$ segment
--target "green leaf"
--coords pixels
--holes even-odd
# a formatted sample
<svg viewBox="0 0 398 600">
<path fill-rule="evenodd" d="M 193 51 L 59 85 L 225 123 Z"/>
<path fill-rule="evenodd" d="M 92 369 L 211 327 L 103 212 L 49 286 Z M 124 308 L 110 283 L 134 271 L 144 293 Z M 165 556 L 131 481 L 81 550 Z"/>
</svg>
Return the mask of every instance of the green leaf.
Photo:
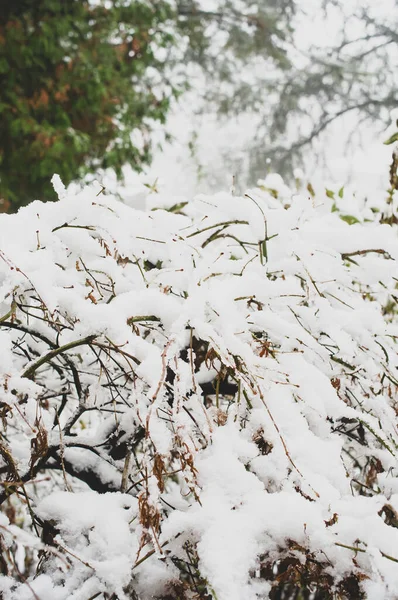
<svg viewBox="0 0 398 600">
<path fill-rule="evenodd" d="M 349 224 L 349 225 L 353 225 L 354 224 L 359 223 L 359 220 L 355 217 L 351 215 L 340 215 L 340 219 Z"/>
<path fill-rule="evenodd" d="M 398 132 L 394 133 L 389 139 L 384 142 L 385 145 L 390 145 L 398 141 Z"/>
<path fill-rule="evenodd" d="M 313 187 L 310 181 L 309 183 L 308 181 L 307 188 L 308 191 L 312 197 L 315 197 L 315 192 Z"/>
</svg>

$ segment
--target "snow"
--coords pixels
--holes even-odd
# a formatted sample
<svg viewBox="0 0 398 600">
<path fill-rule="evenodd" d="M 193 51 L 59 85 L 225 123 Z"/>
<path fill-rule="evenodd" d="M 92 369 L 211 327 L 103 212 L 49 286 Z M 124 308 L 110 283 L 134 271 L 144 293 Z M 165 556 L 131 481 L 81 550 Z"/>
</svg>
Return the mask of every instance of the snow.
<svg viewBox="0 0 398 600">
<path fill-rule="evenodd" d="M 8 548 L 33 549 L 33 569 L 22 584 L 12 568 L 0 584 L 4 599 L 83 600 L 104 593 L 128 600 L 134 591 L 141 600 L 173 594 L 184 583 L 183 564 L 195 565 L 195 581 L 217 600 L 252 600 L 268 597 L 275 582 L 268 574 L 289 556 L 304 565 L 309 556 L 337 585 L 350 575 L 356 577 L 369 598 L 397 598 L 398 531 L 382 513 L 387 505 L 398 512 L 396 399 L 393 392 L 397 383 L 396 312 L 389 307 L 396 296 L 398 241 L 394 228 L 380 223 L 380 216 L 359 200 L 352 209 L 349 196 L 336 202 L 324 192 L 314 198 L 290 190 L 278 175 L 272 174 L 241 198 L 227 193 L 186 198 L 180 215 L 167 211 L 182 199 L 150 193 L 146 210 L 135 210 L 93 186 L 73 195 L 55 175 L 52 182 L 60 198 L 56 204 L 33 203 L 14 216 L 0 216 L 1 253 L 0 270 L 0 347 L 2 354 L 0 397 L 6 425 L 1 461 L 11 474 L 5 485 L 24 477 L 33 513 L 13 494 L 18 520 L 0 515 L 0 538 Z M 32 513 L 39 529 L 52 526 L 52 539 L 39 540 L 31 522 Z M 340 217 L 354 214 L 358 222 L 351 226 Z"/>
</svg>

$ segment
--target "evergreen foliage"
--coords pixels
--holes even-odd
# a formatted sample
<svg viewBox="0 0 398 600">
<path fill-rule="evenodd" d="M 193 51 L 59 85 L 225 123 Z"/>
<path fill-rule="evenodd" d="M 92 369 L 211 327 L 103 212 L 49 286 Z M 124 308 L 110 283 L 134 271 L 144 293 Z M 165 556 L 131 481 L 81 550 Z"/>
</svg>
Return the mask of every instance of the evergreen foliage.
<svg viewBox="0 0 398 600">
<path fill-rule="evenodd" d="M 56 200 L 50 181 L 53 171 L 58 171 L 66 183 L 96 169 L 112 167 L 119 173 L 123 164 L 129 163 L 138 169 L 150 158 L 148 131 L 152 120 L 164 122 L 170 99 L 177 92 L 177 88 L 159 90 L 159 77 L 165 62 L 157 53 L 158 48 L 169 49 L 174 41 L 167 24 L 172 12 L 168 3 L 164 0 L 127 2 L 120 0 L 92 3 L 87 0 L 3 0 L 0 15 L 0 197 L 14 208 L 36 197 Z M 140 134 L 132 139 L 132 131 Z"/>
<path fill-rule="evenodd" d="M 173 99 L 189 87 L 197 88 L 198 112 L 216 112 L 220 120 L 244 115 L 256 131 L 249 150 L 249 173 L 243 173 L 241 150 L 229 148 L 225 161 L 234 172 L 253 182 L 263 175 L 267 161 L 272 160 L 272 170 L 289 175 L 300 163 L 305 150 L 336 121 L 349 114 L 354 125 L 358 120 L 389 121 L 391 109 L 398 105 L 396 36 L 393 24 L 378 14 L 370 4 L 354 14 L 334 0 L 327 3 L 330 10 L 340 10 L 341 31 L 336 39 L 320 47 L 299 48 L 297 33 L 310 19 L 296 0 L 215 0 L 210 4 L 194 0 L 2 0 L 0 14 L 0 210 L 14 210 L 36 196 L 43 200 L 55 199 L 49 180 L 56 170 L 66 184 L 87 174 L 111 167 L 119 177 L 125 164 L 139 171 L 151 158 L 152 133 L 155 123 L 164 124 Z"/>
</svg>

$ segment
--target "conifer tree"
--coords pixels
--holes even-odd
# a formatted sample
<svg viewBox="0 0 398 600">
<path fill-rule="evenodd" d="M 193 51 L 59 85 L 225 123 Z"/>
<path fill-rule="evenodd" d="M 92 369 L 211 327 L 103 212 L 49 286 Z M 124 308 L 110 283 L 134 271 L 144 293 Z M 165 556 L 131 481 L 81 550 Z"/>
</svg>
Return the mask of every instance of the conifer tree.
<svg viewBox="0 0 398 600">
<path fill-rule="evenodd" d="M 0 12 L 0 195 L 5 203 L 17 207 L 35 198 L 56 199 L 49 179 L 56 171 L 66 183 L 98 168 L 112 167 L 118 172 L 126 162 L 137 168 L 150 159 L 148 133 L 151 121 L 164 121 L 170 98 L 177 90 L 173 88 L 166 90 L 156 89 L 165 62 L 157 57 L 158 48 L 170 48 L 173 38 L 166 25 L 171 13 L 168 3 L 163 0 L 128 2 L 121 0 L 92 3 L 87 0 L 3 0 Z M 132 132 L 140 133 L 132 140 Z"/>
</svg>

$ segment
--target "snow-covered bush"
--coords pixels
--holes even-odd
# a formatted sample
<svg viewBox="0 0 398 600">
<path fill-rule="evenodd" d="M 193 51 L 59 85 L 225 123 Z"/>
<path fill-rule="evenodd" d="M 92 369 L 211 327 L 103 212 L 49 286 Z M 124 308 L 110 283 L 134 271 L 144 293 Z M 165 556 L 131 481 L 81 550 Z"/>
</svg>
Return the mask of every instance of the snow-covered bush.
<svg viewBox="0 0 398 600">
<path fill-rule="evenodd" d="M 398 327 L 394 319 L 397 281 L 398 240 L 395 225 L 381 224 L 380 214 L 353 198 L 329 191 L 314 198 L 311 187 L 296 195 L 272 175 L 242 198 L 222 193 L 175 205 L 157 195 L 150 197 L 152 211 L 137 211 L 91 188 L 72 197 L 55 181 L 61 199 L 56 204 L 33 203 L 15 215 L 0 217 L 0 349 L 1 355 L 0 514 L 0 599 L 5 600 L 173 599 L 234 600 L 309 598 L 396 599 L 398 595 L 397 346 Z"/>
</svg>

